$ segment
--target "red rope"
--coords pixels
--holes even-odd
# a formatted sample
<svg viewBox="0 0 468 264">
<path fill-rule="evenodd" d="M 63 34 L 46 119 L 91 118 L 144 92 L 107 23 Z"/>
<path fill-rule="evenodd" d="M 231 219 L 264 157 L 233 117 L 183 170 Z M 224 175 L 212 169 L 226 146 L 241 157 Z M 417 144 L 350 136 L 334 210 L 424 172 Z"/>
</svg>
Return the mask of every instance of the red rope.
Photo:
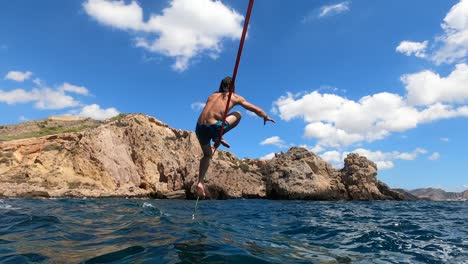
<svg viewBox="0 0 468 264">
<path fill-rule="evenodd" d="M 238 51 L 235 65 L 232 77 L 232 80 L 229 87 L 229 92 L 228 99 L 224 113 L 223 120 L 220 132 L 220 140 L 221 140 L 224 133 L 224 129 L 231 99 L 232 94 L 234 90 L 237 73 L 240 61 L 244 43 L 247 30 L 249 23 L 250 17 L 254 2 L 254 0 L 249 0 L 249 5 L 247 11 L 246 17 L 244 23 L 242 35 L 240 42 Z M 213 155 L 214 155 L 219 145 L 214 149 L 212 156 Z"/>
</svg>

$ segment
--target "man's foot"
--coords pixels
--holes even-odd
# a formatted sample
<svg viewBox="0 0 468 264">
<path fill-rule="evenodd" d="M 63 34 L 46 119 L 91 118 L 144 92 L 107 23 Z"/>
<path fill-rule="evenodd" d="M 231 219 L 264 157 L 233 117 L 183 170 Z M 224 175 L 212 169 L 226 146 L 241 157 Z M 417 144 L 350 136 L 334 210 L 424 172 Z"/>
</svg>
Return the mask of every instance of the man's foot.
<svg viewBox="0 0 468 264">
<path fill-rule="evenodd" d="M 221 138 L 222 139 L 218 138 L 213 138 L 214 143 L 214 147 L 217 148 L 218 148 L 221 143 L 224 147 L 229 148 L 230 148 L 230 144 L 225 141 L 225 140 Z"/>
<path fill-rule="evenodd" d="M 204 199 L 206 195 L 205 194 L 204 186 L 200 181 L 197 185 L 197 192 L 198 196 L 203 198 Z"/>
</svg>

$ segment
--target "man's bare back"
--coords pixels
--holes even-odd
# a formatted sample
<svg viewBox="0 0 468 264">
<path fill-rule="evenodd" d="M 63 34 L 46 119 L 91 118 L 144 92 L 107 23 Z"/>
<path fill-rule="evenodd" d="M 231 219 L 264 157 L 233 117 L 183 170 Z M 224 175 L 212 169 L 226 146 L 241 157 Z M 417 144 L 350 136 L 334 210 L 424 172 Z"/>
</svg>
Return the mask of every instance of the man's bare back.
<svg viewBox="0 0 468 264">
<path fill-rule="evenodd" d="M 205 125 L 210 125 L 222 120 L 224 115 L 228 98 L 228 93 L 216 92 L 209 96 L 206 103 L 204 108 L 198 119 L 198 124 Z M 243 97 L 237 94 L 233 93 L 231 97 L 230 104 L 228 108 L 228 113 L 234 106 L 239 105 L 263 118 L 267 121 L 272 121 L 264 111 L 260 108 L 250 103 Z"/>
<path fill-rule="evenodd" d="M 223 119 L 226 106 L 228 98 L 228 93 L 223 93 L 217 92 L 209 96 L 207 100 L 204 108 L 198 119 L 198 123 L 202 125 L 208 125 L 213 124 Z M 239 102 L 240 96 L 236 94 L 232 94 L 230 104 L 228 108 L 228 112 Z"/>
</svg>

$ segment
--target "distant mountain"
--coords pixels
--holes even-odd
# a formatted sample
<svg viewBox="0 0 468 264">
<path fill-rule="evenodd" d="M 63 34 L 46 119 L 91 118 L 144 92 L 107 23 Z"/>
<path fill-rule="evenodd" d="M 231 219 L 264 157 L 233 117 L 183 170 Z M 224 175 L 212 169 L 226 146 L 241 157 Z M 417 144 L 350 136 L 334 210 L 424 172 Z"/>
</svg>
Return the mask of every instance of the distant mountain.
<svg viewBox="0 0 468 264">
<path fill-rule="evenodd" d="M 411 190 L 406 192 L 415 196 L 421 199 L 434 200 L 434 201 L 447 200 L 464 200 L 468 199 L 468 190 L 467 190 L 463 192 L 447 192 L 442 189 L 436 188 L 419 188 L 421 189 L 417 189 Z"/>
</svg>

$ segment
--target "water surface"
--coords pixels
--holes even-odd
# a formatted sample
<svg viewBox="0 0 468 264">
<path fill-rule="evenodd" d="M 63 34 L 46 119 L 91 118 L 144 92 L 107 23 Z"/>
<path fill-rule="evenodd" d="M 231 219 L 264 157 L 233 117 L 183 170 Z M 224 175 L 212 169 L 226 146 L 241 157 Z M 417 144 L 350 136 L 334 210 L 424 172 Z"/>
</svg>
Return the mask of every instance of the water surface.
<svg viewBox="0 0 468 264">
<path fill-rule="evenodd" d="M 195 219 L 191 220 L 195 201 L 154 200 L 144 199 L 2 199 L 0 203 L 0 263 L 468 263 L 468 202 L 329 202 L 250 200 L 201 201 Z"/>
</svg>

